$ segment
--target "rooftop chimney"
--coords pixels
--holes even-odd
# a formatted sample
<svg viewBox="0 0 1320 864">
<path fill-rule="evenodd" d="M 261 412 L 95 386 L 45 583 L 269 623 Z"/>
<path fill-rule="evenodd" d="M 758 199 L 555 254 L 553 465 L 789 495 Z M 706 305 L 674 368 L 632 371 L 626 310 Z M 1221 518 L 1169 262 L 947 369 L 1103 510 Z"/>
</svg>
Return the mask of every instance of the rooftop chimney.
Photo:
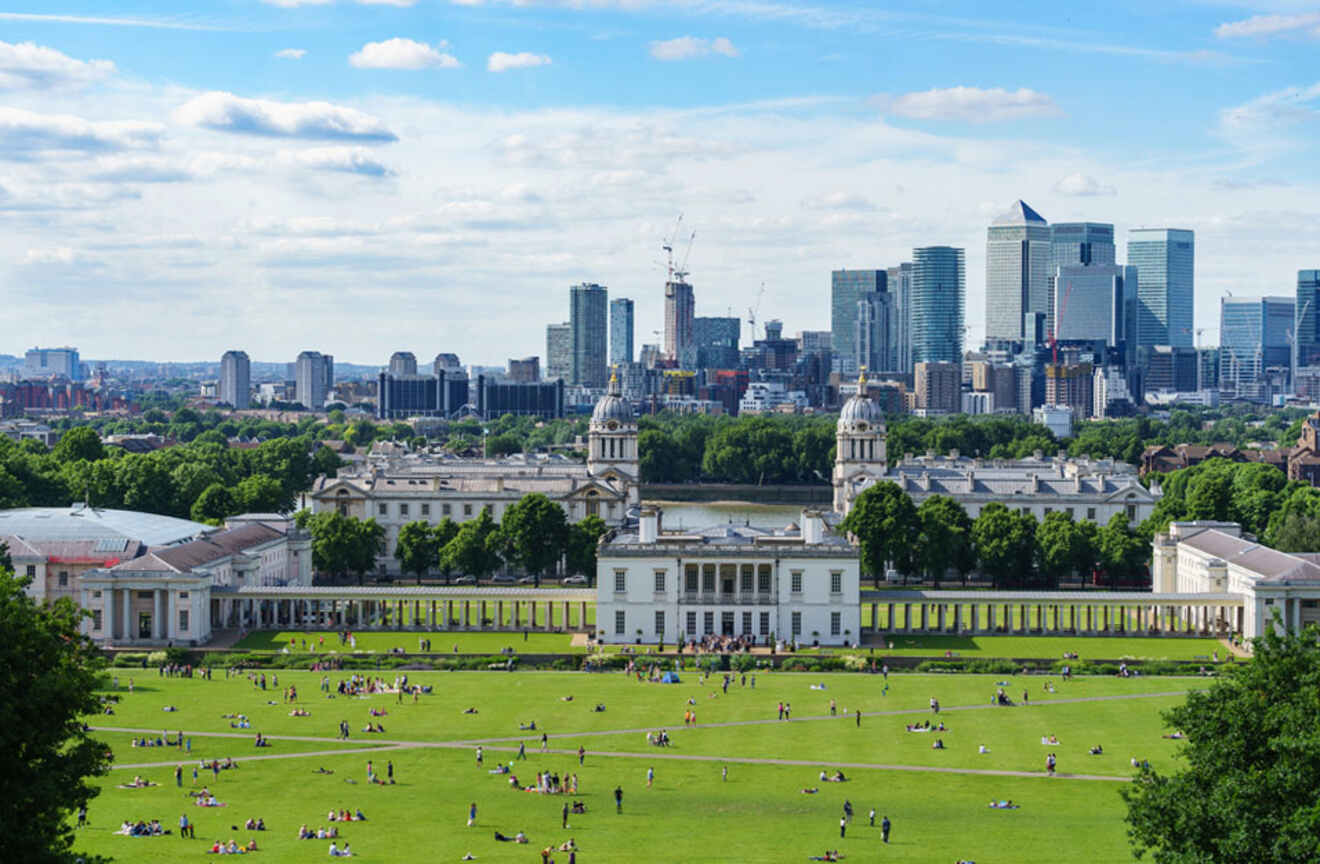
<svg viewBox="0 0 1320 864">
<path fill-rule="evenodd" d="M 660 509 L 648 507 L 641 509 L 639 527 L 639 544 L 654 544 L 658 539 L 660 524 Z"/>
</svg>

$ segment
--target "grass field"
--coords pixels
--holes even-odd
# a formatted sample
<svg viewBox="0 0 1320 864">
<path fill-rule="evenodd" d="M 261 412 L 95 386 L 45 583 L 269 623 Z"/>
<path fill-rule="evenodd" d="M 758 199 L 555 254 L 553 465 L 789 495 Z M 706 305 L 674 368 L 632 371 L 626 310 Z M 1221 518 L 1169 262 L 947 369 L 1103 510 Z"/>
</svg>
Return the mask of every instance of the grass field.
<svg viewBox="0 0 1320 864">
<path fill-rule="evenodd" d="M 121 689 L 116 714 L 92 719 L 118 760 L 90 809 L 91 827 L 79 831 L 81 848 L 133 862 L 199 861 L 213 839 L 247 841 L 241 822 L 259 815 L 271 829 L 256 836 L 264 864 L 325 858 L 329 841 L 298 841 L 298 825 L 325 826 L 328 809 L 362 808 L 369 821 L 340 826 L 358 859 L 371 862 L 457 861 L 469 851 L 481 862 L 537 862 L 541 846 L 575 837 L 582 862 L 798 862 L 836 847 L 853 860 L 1020 862 L 1130 861 L 1117 789 L 1131 774 L 1131 757 L 1167 768 L 1179 744 L 1161 737 L 1160 712 L 1202 681 L 1176 678 L 1088 678 L 1065 682 L 1040 676 L 890 675 L 888 689 L 880 676 L 761 673 L 722 692 L 718 681 L 687 673 L 677 685 L 640 683 L 620 673 L 488 672 L 411 672 L 411 680 L 434 688 L 416 703 L 391 695 L 328 698 L 318 690 L 321 674 L 281 671 L 264 692 L 242 675 L 209 681 L 138 676 L 133 694 Z M 517 777 L 530 785 L 537 769 L 577 774 L 588 811 L 561 828 L 561 806 L 570 799 L 511 790 L 506 777 L 487 773 L 496 760 L 513 758 L 522 741 L 530 758 L 514 762 Z M 191 804 L 191 765 L 203 756 L 233 756 L 240 768 L 199 777 L 227 807 L 216 811 Z M 175 832 L 181 812 L 197 823 L 197 839 L 120 837 L 112 833 L 123 819 L 156 818 Z M 128 748 L 129 729 L 160 729 L 162 722 L 192 739 L 191 761 L 172 748 Z M 365 783 L 366 759 L 395 765 L 396 786 Z M 294 683 L 312 717 L 290 717 L 279 688 Z M 894 823 L 887 849 L 866 820 L 871 807 Z M 667 728 L 674 744 L 664 749 L 647 745 L 645 731 Z M 908 733 L 906 723 L 943 719 L 943 733 Z M 840 839 L 838 823 L 845 798 L 857 813 L 845 839 Z M 1019 706 L 1004 709 L 989 704 L 1000 681 Z M 494 842 L 495 831 L 528 834 L 530 846 Z M 818 772 L 842 765 L 849 783 L 821 783 Z M 144 790 L 114 788 L 136 774 L 161 784 Z M 1045 778 L 1042 763 L 1047 752 L 1058 754 L 1060 777 Z M 252 729 L 234 731 L 222 714 L 247 713 Z M 385 724 L 386 734 L 369 736 L 359 730 L 371 718 Z M 987 801 L 1012 798 L 1020 810 L 991 810 Z M 611 792 L 617 784 L 624 792 L 623 814 L 615 814 Z M 465 828 L 467 805 L 478 803 L 477 827 Z M 777 720 L 779 701 L 793 704 L 792 721 Z M 184 789 L 176 788 L 172 768 L 185 760 Z M 340 719 L 354 730 L 347 743 L 336 739 Z M 259 730 L 274 744 L 259 750 L 251 742 Z M 698 713 L 695 728 L 682 723 L 686 709 Z M 927 707 L 931 696 L 943 704 L 937 719 Z M 477 743 L 485 747 L 485 765 L 474 764 Z M 548 733 L 548 753 L 540 753 L 540 730 Z M 655 768 L 655 786 L 646 787 L 646 768 Z M 1087 755 L 1093 744 L 1103 744 L 1105 756 Z M 381 718 L 368 717 L 371 706 L 390 712 Z M 586 747 L 585 763 L 577 766 L 577 747 Z M 844 712 L 865 711 L 860 725 Z M 519 730 L 535 719 L 538 732 Z M 930 749 L 937 736 L 947 749 Z"/>
</svg>

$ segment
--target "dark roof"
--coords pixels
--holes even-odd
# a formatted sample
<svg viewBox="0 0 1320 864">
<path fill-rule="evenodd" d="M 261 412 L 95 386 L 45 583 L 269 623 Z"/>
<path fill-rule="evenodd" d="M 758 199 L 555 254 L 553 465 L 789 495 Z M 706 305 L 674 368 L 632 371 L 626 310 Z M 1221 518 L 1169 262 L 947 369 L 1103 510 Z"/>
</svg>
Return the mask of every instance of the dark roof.
<svg viewBox="0 0 1320 864">
<path fill-rule="evenodd" d="M 248 548 L 285 535 L 261 523 L 250 523 L 236 528 L 216 533 L 205 538 L 181 545 L 152 550 L 152 555 L 173 569 L 182 572 L 219 559 L 241 553 Z"/>
</svg>

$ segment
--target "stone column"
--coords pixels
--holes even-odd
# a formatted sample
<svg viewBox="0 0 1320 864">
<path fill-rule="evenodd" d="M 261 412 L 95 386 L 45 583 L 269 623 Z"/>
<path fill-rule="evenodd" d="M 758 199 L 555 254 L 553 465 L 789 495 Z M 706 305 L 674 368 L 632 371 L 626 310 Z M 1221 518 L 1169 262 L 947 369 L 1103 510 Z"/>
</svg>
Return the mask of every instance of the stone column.
<svg viewBox="0 0 1320 864">
<path fill-rule="evenodd" d="M 554 601 L 546 601 L 546 606 L 545 627 L 546 631 L 553 631 L 554 627 Z"/>
<path fill-rule="evenodd" d="M 920 632 L 926 632 L 928 628 L 929 608 L 927 603 L 923 602 L 920 605 Z"/>
<path fill-rule="evenodd" d="M 462 603 L 462 626 L 464 630 L 470 629 L 470 601 L 464 600 Z"/>
<path fill-rule="evenodd" d="M 590 627 L 588 623 L 588 609 L 586 601 L 581 601 L 579 605 L 580 626 L 585 631 L 589 631 Z"/>
<path fill-rule="evenodd" d="M 943 633 L 946 628 L 946 604 L 942 602 L 937 604 L 936 609 L 936 626 L 937 632 Z"/>
<path fill-rule="evenodd" d="M 569 632 L 571 629 L 570 624 L 571 604 L 566 601 L 562 603 L 562 614 L 563 628 L 564 632 Z"/>
<path fill-rule="evenodd" d="M 995 632 L 996 623 L 995 604 L 992 603 L 987 605 L 986 610 L 986 627 L 989 633 Z"/>
</svg>

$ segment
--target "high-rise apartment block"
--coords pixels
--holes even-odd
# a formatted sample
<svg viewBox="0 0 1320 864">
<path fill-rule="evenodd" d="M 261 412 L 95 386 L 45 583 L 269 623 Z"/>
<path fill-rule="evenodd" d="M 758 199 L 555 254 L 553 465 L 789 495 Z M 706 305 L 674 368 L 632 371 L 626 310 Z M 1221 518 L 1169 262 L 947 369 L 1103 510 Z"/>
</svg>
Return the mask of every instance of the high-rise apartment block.
<svg viewBox="0 0 1320 864">
<path fill-rule="evenodd" d="M 521 359 L 510 358 L 508 362 L 508 381 L 523 383 L 532 383 L 540 381 L 540 365 L 538 356 L 531 356 Z"/>
<path fill-rule="evenodd" d="M 1051 234 L 1047 221 L 1020 199 L 987 229 L 986 278 L 986 340 L 1032 341 L 1035 325 L 1027 322 L 1030 315 L 1048 315 L 1051 249 Z"/>
<path fill-rule="evenodd" d="M 392 353 L 389 363 L 389 370 L 391 374 L 398 375 L 416 375 L 418 371 L 418 366 L 416 357 L 412 352 L 401 351 Z"/>
<path fill-rule="evenodd" d="M 668 281 L 665 286 L 664 327 L 664 353 L 667 358 L 677 363 L 683 368 L 692 368 L 696 363 L 693 327 L 695 312 L 695 304 L 693 286 L 683 281 Z"/>
<path fill-rule="evenodd" d="M 1167 345 L 1175 347 L 1193 347 L 1194 271 L 1194 231 L 1160 228 L 1143 228 L 1130 230 L 1128 244 L 1128 264 L 1136 267 L 1138 272 L 1137 313 L 1137 339 L 1140 346 Z"/>
<path fill-rule="evenodd" d="M 963 249 L 944 246 L 914 248 L 913 259 L 910 314 L 911 352 L 913 363 L 942 362 L 960 364 L 963 352 L 965 294 L 965 254 Z"/>
<path fill-rule="evenodd" d="M 1287 369 L 1291 363 L 1290 341 L 1295 315 L 1295 301 L 1293 297 L 1276 296 L 1255 298 L 1221 297 L 1219 386 L 1221 392 L 1229 396 L 1263 402 L 1267 396 L 1267 370 L 1272 368 Z"/>
<path fill-rule="evenodd" d="M 693 322 L 693 340 L 695 348 L 695 367 L 701 369 L 734 369 L 738 367 L 740 358 L 739 346 L 740 342 L 741 320 L 737 317 L 694 317 Z"/>
<path fill-rule="evenodd" d="M 545 373 L 546 379 L 551 381 L 558 379 L 570 380 L 573 373 L 573 350 L 572 327 L 569 322 L 546 325 L 546 366 Z"/>
<path fill-rule="evenodd" d="M 895 316 L 895 371 L 906 375 L 912 373 L 913 365 L 911 339 L 911 297 L 913 265 L 910 261 L 887 269 L 887 289 L 893 300 Z"/>
<path fill-rule="evenodd" d="M 631 363 L 634 359 L 634 331 L 635 321 L 634 300 L 627 298 L 617 298 L 609 303 L 609 364 Z"/>
<path fill-rule="evenodd" d="M 1083 419 L 1091 415 L 1094 409 L 1094 367 L 1089 363 L 1066 364 L 1062 363 L 1045 364 L 1045 405 L 1066 407 L 1071 408 L 1076 419 Z"/>
<path fill-rule="evenodd" d="M 607 382 L 608 330 L 608 293 L 606 287 L 593 283 L 586 283 L 570 287 L 570 322 L 572 333 L 572 371 L 568 382 L 579 387 L 604 388 Z"/>
<path fill-rule="evenodd" d="M 250 406 L 250 360 L 245 352 L 237 350 L 229 350 L 222 355 L 220 367 L 219 401 L 227 404 L 236 410 L 247 410 Z"/>
<path fill-rule="evenodd" d="M 61 377 L 73 381 L 81 380 L 81 365 L 78 349 L 71 347 L 62 347 L 49 349 L 33 348 L 28 350 L 25 355 L 25 360 L 22 373 L 24 378 L 35 379 L 57 378 Z"/>
<path fill-rule="evenodd" d="M 303 351 L 298 355 L 295 365 L 295 400 L 309 410 L 318 411 L 323 408 L 334 385 L 333 356 L 314 351 Z"/>
<path fill-rule="evenodd" d="M 992 394 L 993 411 L 1016 410 L 1018 405 L 1018 386 L 1016 368 L 1012 365 L 978 361 L 971 364 L 971 377 L 972 391 Z"/>
<path fill-rule="evenodd" d="M 914 371 L 914 391 L 916 407 L 929 414 L 950 414 L 959 413 L 962 407 L 960 366 L 956 363 L 944 362 L 917 362 Z"/>
<path fill-rule="evenodd" d="M 1298 270 L 1296 293 L 1294 334 L 1296 333 L 1294 366 L 1298 367 L 1320 365 L 1320 307 L 1320 275 L 1320 269 Z"/>
</svg>

